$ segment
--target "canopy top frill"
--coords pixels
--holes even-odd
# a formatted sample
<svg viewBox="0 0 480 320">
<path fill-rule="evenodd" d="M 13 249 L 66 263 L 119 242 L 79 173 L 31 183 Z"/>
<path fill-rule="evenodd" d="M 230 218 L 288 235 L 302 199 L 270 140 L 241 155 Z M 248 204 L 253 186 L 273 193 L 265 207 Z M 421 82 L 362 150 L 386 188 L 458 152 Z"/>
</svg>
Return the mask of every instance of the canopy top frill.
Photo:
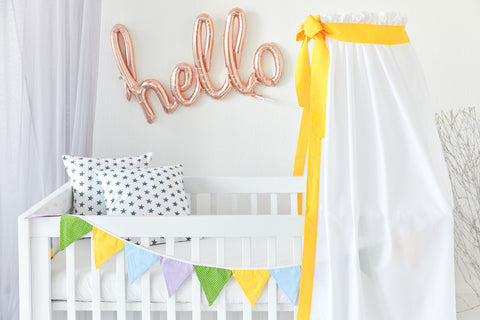
<svg viewBox="0 0 480 320">
<path fill-rule="evenodd" d="M 346 23 L 365 24 L 386 25 L 401 26 L 405 26 L 407 22 L 406 16 L 401 13 L 397 12 L 350 12 L 348 13 L 320 14 L 320 18 L 323 23 Z"/>
</svg>

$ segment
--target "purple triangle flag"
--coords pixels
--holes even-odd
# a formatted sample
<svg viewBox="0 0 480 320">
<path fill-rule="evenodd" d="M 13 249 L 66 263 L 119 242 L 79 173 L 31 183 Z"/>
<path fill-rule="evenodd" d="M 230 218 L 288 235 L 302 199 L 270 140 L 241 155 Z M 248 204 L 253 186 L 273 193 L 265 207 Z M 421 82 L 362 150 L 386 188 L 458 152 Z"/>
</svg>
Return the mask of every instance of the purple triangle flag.
<svg viewBox="0 0 480 320">
<path fill-rule="evenodd" d="M 145 250 L 140 247 L 131 244 L 127 241 L 125 241 L 125 256 L 127 264 L 128 275 L 130 284 L 131 284 L 136 280 L 152 266 L 159 261 L 159 256 L 149 251 Z"/>
<path fill-rule="evenodd" d="M 164 257 L 162 259 L 162 268 L 167 290 L 169 298 L 174 294 L 183 283 L 186 279 L 194 270 L 193 266 L 194 265 Z"/>
</svg>

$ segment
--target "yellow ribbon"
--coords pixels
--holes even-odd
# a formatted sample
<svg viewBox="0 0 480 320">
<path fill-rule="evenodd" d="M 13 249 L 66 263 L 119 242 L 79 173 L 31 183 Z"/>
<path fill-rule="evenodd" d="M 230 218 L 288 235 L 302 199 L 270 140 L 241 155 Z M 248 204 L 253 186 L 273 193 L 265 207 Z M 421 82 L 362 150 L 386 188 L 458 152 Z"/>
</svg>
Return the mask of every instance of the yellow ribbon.
<svg viewBox="0 0 480 320">
<path fill-rule="evenodd" d="M 325 135 L 325 125 L 329 64 L 329 52 L 325 40 L 326 36 L 341 41 L 348 42 L 390 45 L 408 43 L 409 39 L 404 26 L 340 23 L 323 23 L 318 16 L 309 15 L 299 30 L 296 39 L 302 43 L 295 70 L 295 79 L 296 89 L 299 106 L 304 108 L 302 116 L 294 167 L 294 176 L 300 176 L 304 174 L 306 156 L 308 149 L 307 170 L 307 187 L 302 268 L 297 319 L 302 320 L 310 319 L 310 314 L 314 272 L 318 221 L 321 148 L 322 139 Z M 314 40 L 311 65 L 308 48 L 308 42 L 312 39 Z M 302 198 L 299 194 L 298 201 L 298 213 L 302 214 Z"/>
</svg>

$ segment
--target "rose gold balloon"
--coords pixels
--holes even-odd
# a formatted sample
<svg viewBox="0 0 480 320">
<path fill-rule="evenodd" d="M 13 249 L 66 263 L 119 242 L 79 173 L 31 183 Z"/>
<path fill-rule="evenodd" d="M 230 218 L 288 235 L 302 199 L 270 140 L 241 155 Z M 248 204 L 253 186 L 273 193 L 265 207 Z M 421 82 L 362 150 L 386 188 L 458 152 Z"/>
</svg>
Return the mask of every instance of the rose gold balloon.
<svg viewBox="0 0 480 320">
<path fill-rule="evenodd" d="M 260 45 L 255 53 L 254 58 L 254 64 L 255 76 L 263 85 L 270 86 L 274 86 L 278 83 L 281 78 L 283 74 L 283 70 L 284 66 L 283 62 L 283 58 L 278 48 L 274 45 L 270 43 Z M 274 60 L 275 68 L 274 76 L 270 79 L 265 76 L 263 68 L 263 57 L 266 52 L 269 52 L 272 56 Z"/>
<path fill-rule="evenodd" d="M 147 96 L 147 91 L 152 89 L 159 99 L 163 107 L 164 111 L 168 114 L 172 113 L 178 108 L 178 103 L 175 99 L 171 99 L 174 101 L 170 101 L 170 98 L 166 91 L 162 85 L 158 80 L 154 79 L 148 79 L 141 82 L 140 94 L 140 98 L 139 102 L 141 106 L 146 108 L 151 109 Z M 154 121 L 149 122 L 147 117 L 147 122 L 151 123 Z M 155 119 L 155 114 L 153 110 L 154 117 Z"/>
<path fill-rule="evenodd" d="M 111 35 L 111 43 L 115 60 L 120 71 L 122 77 L 124 81 L 125 92 L 127 100 L 130 100 L 131 96 L 130 88 L 137 85 L 133 48 L 130 36 L 126 28 L 122 24 L 117 24 L 112 28 Z M 121 34 L 124 43 L 125 53 L 121 50 L 119 38 Z"/>
<path fill-rule="evenodd" d="M 131 95 L 135 96 L 145 115 L 149 124 L 155 120 L 155 113 L 148 100 L 147 94 L 148 90 L 153 90 L 162 104 L 164 111 L 168 114 L 173 113 L 179 105 L 190 106 L 196 103 L 202 91 L 205 90 L 206 94 L 215 99 L 221 99 L 233 88 L 240 93 L 260 99 L 265 99 L 256 93 L 255 89 L 257 85 L 276 86 L 283 74 L 283 58 L 278 48 L 270 43 L 261 45 L 255 52 L 253 64 L 254 70 L 245 82 L 241 78 L 238 71 L 240 67 L 246 31 L 246 21 L 244 11 L 238 8 L 234 8 L 228 14 L 225 25 L 223 41 L 223 48 L 227 75 L 221 87 L 217 90 L 209 78 L 214 38 L 214 28 L 212 20 L 207 14 L 201 14 L 195 19 L 192 41 L 192 45 L 195 69 L 186 63 L 180 63 L 173 70 L 170 81 L 170 87 L 173 96 L 172 100 L 160 81 L 153 79 L 144 80 L 139 86 L 137 79 L 132 42 L 127 29 L 119 23 L 113 27 L 111 33 L 111 41 L 114 57 L 124 83 L 126 98 L 130 101 Z M 273 77 L 269 78 L 265 75 L 263 67 L 263 57 L 268 52 L 273 56 L 275 69 Z M 189 98 L 184 95 L 194 85 L 193 91 Z M 120 44 L 120 37 L 123 41 L 124 49 Z M 205 27 L 205 40 L 203 40 L 203 31 Z"/>
<path fill-rule="evenodd" d="M 128 101 L 133 93 L 142 108 L 148 123 L 153 123 L 156 117 L 155 113 L 148 100 L 147 93 L 148 90 L 153 90 L 159 98 L 166 113 L 171 113 L 175 111 L 178 106 L 178 104 L 176 100 L 171 101 L 167 93 L 161 83 L 154 79 L 150 79 L 144 80 L 139 86 L 136 79 L 136 75 L 132 41 L 131 40 L 128 30 L 122 25 L 118 24 L 113 27 L 111 34 L 111 41 L 113 52 L 117 66 L 124 81 L 124 85 L 126 90 L 126 96 Z M 125 49 L 125 56 L 121 48 L 119 38 L 121 35 L 122 37 Z"/>
<path fill-rule="evenodd" d="M 192 67 L 186 63 L 179 63 L 174 69 L 172 73 L 170 85 L 171 90 L 174 97 L 177 100 L 179 104 L 186 106 L 190 106 L 196 103 L 198 99 L 202 89 L 200 83 L 197 79 Z M 184 97 L 183 93 L 190 88 L 193 79 L 195 79 L 195 88 L 193 94 L 188 98 Z M 183 83 L 182 80 L 182 75 L 183 77 Z"/>
<path fill-rule="evenodd" d="M 244 11 L 238 8 L 233 8 L 229 13 L 225 22 L 224 37 L 223 41 L 224 49 L 225 62 L 232 84 L 237 91 L 242 94 L 251 94 L 252 89 L 248 87 L 248 84 L 244 84 L 239 74 L 238 70 L 240 66 L 246 30 L 245 24 L 246 24 Z M 238 23 L 237 34 L 234 35 L 235 23 Z"/>
<path fill-rule="evenodd" d="M 221 99 L 231 90 L 231 86 L 228 75 L 226 77 L 220 89 L 215 89 L 208 75 L 211 65 L 212 53 L 214 38 L 214 29 L 211 17 L 206 14 L 200 14 L 196 19 L 194 25 L 192 46 L 193 48 L 194 64 L 197 69 L 199 81 L 207 94 L 215 99 Z M 205 42 L 202 41 L 202 31 L 204 26 L 206 35 Z"/>
<path fill-rule="evenodd" d="M 234 8 L 229 13 L 225 24 L 224 39 L 224 51 L 226 66 L 232 83 L 235 89 L 240 93 L 246 95 L 250 95 L 256 98 L 263 99 L 263 96 L 259 95 L 255 92 L 255 88 L 259 83 L 269 86 L 273 86 L 277 84 L 283 74 L 283 58 L 280 52 L 276 46 L 272 44 L 263 44 L 257 50 L 254 57 L 254 72 L 250 74 L 246 84 L 243 82 L 238 71 L 240 67 L 241 58 L 246 30 L 245 14 L 242 9 Z M 274 76 L 269 80 L 265 75 L 263 69 L 263 56 L 266 52 L 270 52 L 274 58 L 275 68 Z M 237 32 L 236 36 L 234 35 L 235 23 L 238 24 Z"/>
</svg>

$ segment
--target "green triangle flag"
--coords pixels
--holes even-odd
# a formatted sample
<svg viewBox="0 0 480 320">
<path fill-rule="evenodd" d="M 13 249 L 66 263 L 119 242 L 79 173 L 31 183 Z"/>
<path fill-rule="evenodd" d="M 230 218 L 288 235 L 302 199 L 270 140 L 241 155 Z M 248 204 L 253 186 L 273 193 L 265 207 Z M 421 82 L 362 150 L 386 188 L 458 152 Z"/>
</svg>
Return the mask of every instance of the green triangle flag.
<svg viewBox="0 0 480 320">
<path fill-rule="evenodd" d="M 209 304 L 210 307 L 214 302 L 225 285 L 228 281 L 232 275 L 232 271 L 227 269 L 194 265 L 194 268 L 202 288 Z"/>
<path fill-rule="evenodd" d="M 60 241 L 59 250 L 62 251 L 72 243 L 78 239 L 92 230 L 92 225 L 91 225 L 82 219 L 72 215 L 66 214 L 62 215 L 60 225 Z"/>
</svg>

